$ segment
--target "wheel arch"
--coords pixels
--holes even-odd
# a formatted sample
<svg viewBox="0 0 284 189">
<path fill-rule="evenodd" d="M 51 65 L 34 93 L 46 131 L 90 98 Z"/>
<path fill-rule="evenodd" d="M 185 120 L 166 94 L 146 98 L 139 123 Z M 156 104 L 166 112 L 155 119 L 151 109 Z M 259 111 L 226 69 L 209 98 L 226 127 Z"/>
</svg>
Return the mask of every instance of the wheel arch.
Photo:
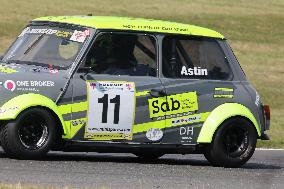
<svg viewBox="0 0 284 189">
<path fill-rule="evenodd" d="M 4 104 L 1 108 L 2 110 L 6 110 L 7 111 L 1 114 L 0 115 L 0 120 L 3 121 L 13 120 L 17 118 L 19 114 L 31 108 L 35 108 L 37 107 L 42 108 L 49 111 L 55 119 L 56 122 L 60 128 L 59 128 L 63 133 L 61 134 L 68 133 L 68 129 L 65 125 L 62 114 L 61 114 L 60 110 L 56 104 L 49 98 L 45 96 L 39 94 L 29 93 L 30 94 L 26 94 L 20 95 L 10 100 Z"/>
<path fill-rule="evenodd" d="M 235 117 L 241 117 L 251 122 L 255 128 L 258 136 L 262 135 L 261 134 L 260 128 L 258 123 L 256 119 L 249 109 L 245 106 L 241 104 L 235 103 L 226 103 L 219 106 L 213 110 L 207 118 L 202 127 L 199 135 L 197 141 L 199 143 L 211 143 L 215 133 L 218 129 L 221 124 L 227 120 L 232 118 Z"/>
</svg>

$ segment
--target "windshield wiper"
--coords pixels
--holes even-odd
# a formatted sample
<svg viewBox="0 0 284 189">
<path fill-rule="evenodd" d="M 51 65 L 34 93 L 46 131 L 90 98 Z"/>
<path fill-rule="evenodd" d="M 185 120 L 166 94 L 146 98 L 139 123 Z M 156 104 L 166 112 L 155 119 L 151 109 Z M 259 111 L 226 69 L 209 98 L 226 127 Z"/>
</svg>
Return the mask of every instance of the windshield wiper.
<svg viewBox="0 0 284 189">
<path fill-rule="evenodd" d="M 44 33 L 40 35 L 27 49 L 24 53 L 25 54 L 26 54 L 31 50 L 32 50 L 33 47 L 42 39 L 45 34 L 46 33 Z"/>
</svg>

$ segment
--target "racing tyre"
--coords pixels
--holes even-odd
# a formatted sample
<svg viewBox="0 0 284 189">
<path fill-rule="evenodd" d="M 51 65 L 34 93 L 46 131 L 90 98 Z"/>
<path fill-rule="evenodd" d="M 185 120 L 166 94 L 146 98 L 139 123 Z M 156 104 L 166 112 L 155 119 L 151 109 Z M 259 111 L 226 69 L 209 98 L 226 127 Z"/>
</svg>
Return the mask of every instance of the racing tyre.
<svg viewBox="0 0 284 189">
<path fill-rule="evenodd" d="M 164 155 L 163 153 L 135 153 L 133 154 L 140 158 L 146 160 L 154 160 L 158 159 Z"/>
<path fill-rule="evenodd" d="M 239 118 L 233 118 L 224 122 L 217 131 L 214 135 L 213 141 L 205 147 L 205 151 L 204 153 L 205 157 L 213 166 L 228 167 L 239 167 L 246 163 L 250 159 L 253 154 L 255 150 L 257 139 L 257 134 L 254 126 L 250 122 L 245 119 Z"/>
<path fill-rule="evenodd" d="M 4 150 L 9 157 L 21 159 L 36 159 L 41 157 L 45 155 L 53 145 L 57 138 L 56 124 L 54 119 L 50 112 L 46 110 L 39 108 L 34 108 L 25 111 L 18 116 L 16 120 L 11 121 L 4 126 L 1 132 L 0 137 L 1 143 Z"/>
</svg>

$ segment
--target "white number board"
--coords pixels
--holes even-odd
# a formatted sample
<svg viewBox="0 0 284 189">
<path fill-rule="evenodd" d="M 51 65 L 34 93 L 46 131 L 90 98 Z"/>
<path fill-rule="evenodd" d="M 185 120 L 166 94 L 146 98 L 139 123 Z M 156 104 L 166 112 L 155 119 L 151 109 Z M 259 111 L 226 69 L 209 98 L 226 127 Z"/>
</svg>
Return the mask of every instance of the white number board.
<svg viewBox="0 0 284 189">
<path fill-rule="evenodd" d="M 88 101 L 88 115 L 86 129 L 85 138 L 90 138 L 96 140 L 102 140 L 123 139 L 132 140 L 132 129 L 134 116 L 135 106 L 135 85 L 133 82 L 99 81 L 87 81 Z"/>
</svg>

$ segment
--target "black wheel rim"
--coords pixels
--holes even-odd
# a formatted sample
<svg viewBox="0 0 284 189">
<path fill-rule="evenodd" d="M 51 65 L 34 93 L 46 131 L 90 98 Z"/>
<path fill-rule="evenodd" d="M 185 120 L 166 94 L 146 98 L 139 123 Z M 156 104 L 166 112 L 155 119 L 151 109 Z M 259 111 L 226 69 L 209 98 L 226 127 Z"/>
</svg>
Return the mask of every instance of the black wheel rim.
<svg viewBox="0 0 284 189">
<path fill-rule="evenodd" d="M 46 121 L 40 116 L 35 114 L 27 116 L 21 121 L 18 132 L 20 141 L 24 147 L 30 150 L 33 150 L 41 148 L 46 142 L 48 137 L 48 129 Z"/>
<path fill-rule="evenodd" d="M 249 144 L 249 133 L 247 128 L 243 126 L 239 126 L 234 125 L 230 126 L 224 131 L 223 138 L 224 151 L 226 152 L 228 156 L 233 157 L 238 157 L 245 153 L 247 151 Z"/>
</svg>

